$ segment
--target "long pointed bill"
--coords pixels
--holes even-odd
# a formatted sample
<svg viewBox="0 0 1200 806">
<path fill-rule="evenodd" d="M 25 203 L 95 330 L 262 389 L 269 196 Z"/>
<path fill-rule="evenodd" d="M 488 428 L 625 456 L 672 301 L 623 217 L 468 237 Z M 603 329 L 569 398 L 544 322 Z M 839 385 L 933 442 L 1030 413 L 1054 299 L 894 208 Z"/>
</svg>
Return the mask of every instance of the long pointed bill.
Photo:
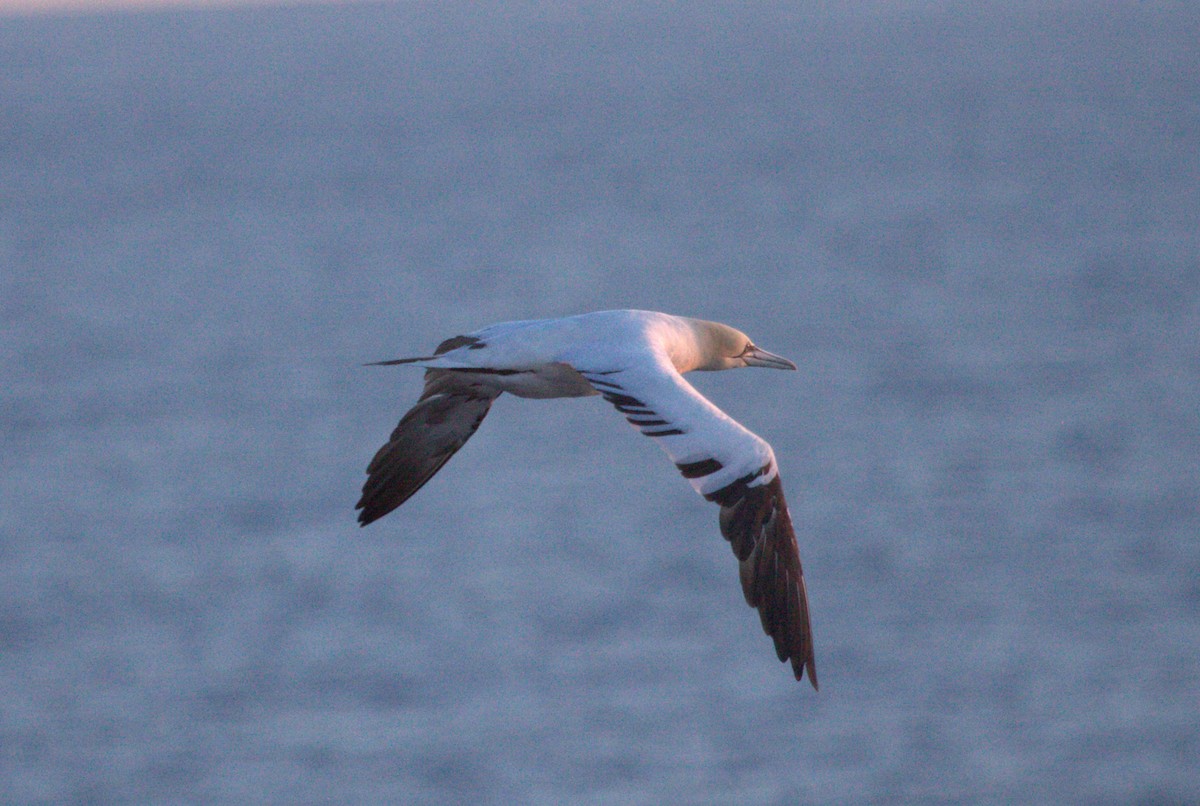
<svg viewBox="0 0 1200 806">
<path fill-rule="evenodd" d="M 796 370 L 797 366 L 789 360 L 761 349 L 752 345 L 742 356 L 747 366 L 760 367 L 779 369 Z"/>
</svg>

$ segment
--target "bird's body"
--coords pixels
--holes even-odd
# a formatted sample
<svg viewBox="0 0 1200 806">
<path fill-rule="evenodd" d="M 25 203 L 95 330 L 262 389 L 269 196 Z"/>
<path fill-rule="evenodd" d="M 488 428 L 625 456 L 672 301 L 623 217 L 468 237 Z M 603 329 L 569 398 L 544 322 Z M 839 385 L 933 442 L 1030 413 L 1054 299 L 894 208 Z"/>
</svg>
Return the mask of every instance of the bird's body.
<svg viewBox="0 0 1200 806">
<path fill-rule="evenodd" d="M 682 376 L 682 372 L 753 366 L 795 369 L 795 364 L 755 347 L 745 335 L 725 325 L 649 311 L 604 311 L 563 318 L 502 323 L 444 341 L 432 356 L 384 361 L 379 364 L 410 364 L 427 369 L 424 393 L 373 459 L 358 507 L 363 526 L 395 509 L 422 486 L 476 430 L 496 397 L 505 392 L 528 398 L 603 396 L 641 433 L 656 440 L 700 495 L 721 505 L 720 529 L 739 558 L 743 591 L 749 604 L 759 609 L 765 631 L 774 639 L 779 660 L 791 660 L 797 680 L 807 668 L 812 685 L 816 684 L 807 601 L 797 548 L 772 448 L 704 398 Z"/>
</svg>

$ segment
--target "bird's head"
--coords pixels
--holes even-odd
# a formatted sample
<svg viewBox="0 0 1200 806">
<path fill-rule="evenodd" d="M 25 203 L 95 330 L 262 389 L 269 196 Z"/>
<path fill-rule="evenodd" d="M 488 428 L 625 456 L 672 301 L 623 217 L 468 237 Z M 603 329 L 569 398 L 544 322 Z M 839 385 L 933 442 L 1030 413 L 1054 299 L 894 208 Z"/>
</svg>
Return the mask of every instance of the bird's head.
<svg viewBox="0 0 1200 806">
<path fill-rule="evenodd" d="M 762 367 L 780 369 L 796 370 L 797 366 L 787 359 L 759 348 L 744 333 L 724 324 L 691 319 L 698 355 L 693 370 L 712 371 L 748 367 Z"/>
</svg>

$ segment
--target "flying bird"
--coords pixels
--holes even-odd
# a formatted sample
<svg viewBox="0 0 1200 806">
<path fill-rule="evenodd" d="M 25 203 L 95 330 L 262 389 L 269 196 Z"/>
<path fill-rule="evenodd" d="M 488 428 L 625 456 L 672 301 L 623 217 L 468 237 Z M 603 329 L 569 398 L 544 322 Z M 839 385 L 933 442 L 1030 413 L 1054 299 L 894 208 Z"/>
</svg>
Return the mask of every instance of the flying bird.
<svg viewBox="0 0 1200 806">
<path fill-rule="evenodd" d="M 359 523 L 364 526 L 393 511 L 420 489 L 477 430 L 496 398 L 505 392 L 528 398 L 601 396 L 643 434 L 654 439 L 699 494 L 720 506 L 719 525 L 739 562 L 740 581 L 747 603 L 758 610 L 765 633 L 772 638 L 779 661 L 789 661 L 797 681 L 806 673 L 815 690 L 817 683 L 808 602 L 797 545 L 772 447 L 708 401 L 682 377 L 684 372 L 756 367 L 796 370 L 794 363 L 755 346 L 745 334 L 724 324 L 648 311 L 618 310 L 552 319 L 506 322 L 442 341 L 433 355 L 374 362 L 378 365 L 412 365 L 426 369 L 423 394 L 367 466 L 368 477 L 357 505 Z"/>
</svg>

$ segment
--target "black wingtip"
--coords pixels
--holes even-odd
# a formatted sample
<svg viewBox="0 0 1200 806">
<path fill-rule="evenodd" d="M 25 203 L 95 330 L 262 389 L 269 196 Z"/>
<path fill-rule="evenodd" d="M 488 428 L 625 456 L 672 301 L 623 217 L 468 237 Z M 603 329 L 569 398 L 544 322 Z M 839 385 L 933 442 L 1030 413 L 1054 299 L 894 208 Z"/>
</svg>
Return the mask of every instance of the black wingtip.
<svg viewBox="0 0 1200 806">
<path fill-rule="evenodd" d="M 365 527 L 380 519 L 385 513 L 375 514 L 369 515 L 365 513 L 360 513 L 357 518 L 357 522 L 360 527 Z"/>
<path fill-rule="evenodd" d="M 359 511 L 357 515 L 357 522 L 360 527 L 364 527 L 374 522 L 390 512 L 394 508 L 380 510 L 380 508 L 370 506 L 366 500 L 360 500 L 355 508 Z"/>
<path fill-rule="evenodd" d="M 814 690 L 819 690 L 815 664 L 807 593 L 794 532 L 778 473 L 765 484 L 751 484 L 773 469 L 770 463 L 755 473 L 748 474 L 715 491 L 705 494 L 705 499 L 721 504 L 720 529 L 739 561 L 739 573 L 746 602 L 758 611 L 763 630 L 773 641 L 776 656 L 782 663 L 790 660 L 793 677 L 799 682 L 807 673 Z M 680 468 L 686 476 L 693 466 L 688 463 Z M 697 470 L 708 468 L 697 463 Z"/>
<path fill-rule="evenodd" d="M 805 666 L 808 674 L 808 678 L 814 690 L 815 691 L 819 691 L 819 685 L 815 668 L 815 662 L 813 658 L 809 658 Z M 800 679 L 801 675 L 797 675 L 797 679 Z"/>
</svg>

